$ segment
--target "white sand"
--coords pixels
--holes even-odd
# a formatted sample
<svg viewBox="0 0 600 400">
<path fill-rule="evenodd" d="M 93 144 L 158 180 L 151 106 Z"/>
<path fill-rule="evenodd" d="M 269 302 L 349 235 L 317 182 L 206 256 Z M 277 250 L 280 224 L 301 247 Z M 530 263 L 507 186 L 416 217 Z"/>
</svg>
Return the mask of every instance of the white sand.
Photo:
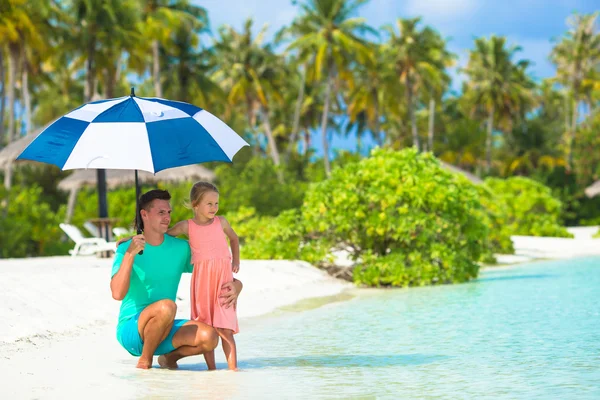
<svg viewBox="0 0 600 400">
<path fill-rule="evenodd" d="M 53 257 L 48 258 L 0 260 L 0 399 L 27 398 L 63 398 L 80 397 L 84 392 L 94 398 L 132 398 L 136 392 L 129 379 L 151 379 L 134 368 L 136 360 L 124 351 L 115 339 L 115 329 L 120 303 L 112 299 L 109 288 L 111 260 L 92 257 Z M 245 285 L 239 301 L 238 312 L 242 334 L 245 322 L 251 317 L 262 315 L 304 299 L 338 294 L 353 285 L 329 277 L 326 273 L 303 262 L 281 261 L 243 261 L 238 277 Z M 178 292 L 178 317 L 185 318 L 189 317 L 189 274 L 184 274 Z"/>
<path fill-rule="evenodd" d="M 529 236 L 511 236 L 515 250 L 515 254 L 509 255 L 499 254 L 495 255 L 498 264 L 513 264 L 527 262 L 539 259 L 560 259 L 587 256 L 600 256 L 600 239 L 594 239 L 593 236 L 598 232 L 599 226 L 591 226 L 587 227 L 570 227 L 566 229 L 575 236 L 571 238 L 537 237 Z"/>
</svg>

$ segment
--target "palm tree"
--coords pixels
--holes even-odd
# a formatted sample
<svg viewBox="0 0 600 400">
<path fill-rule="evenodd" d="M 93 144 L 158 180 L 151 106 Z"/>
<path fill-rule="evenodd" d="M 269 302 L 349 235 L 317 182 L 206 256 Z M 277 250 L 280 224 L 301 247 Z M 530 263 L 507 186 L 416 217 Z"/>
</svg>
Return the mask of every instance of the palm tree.
<svg viewBox="0 0 600 400">
<path fill-rule="evenodd" d="M 208 18 L 206 10 L 203 8 L 192 4 L 187 0 L 142 0 L 142 7 L 141 32 L 145 38 L 151 38 L 150 42 L 151 52 L 151 66 L 150 70 L 154 86 L 155 97 L 163 97 L 161 77 L 161 47 L 164 47 L 171 39 L 173 34 L 184 26 L 194 25 L 197 27 L 202 27 L 202 30 L 208 29 Z M 142 44 L 147 41 L 140 41 L 136 49 L 146 55 L 149 49 Z"/>
<path fill-rule="evenodd" d="M 48 13 L 54 4 L 41 0 L 28 1 L 24 0 L 7 0 L 0 7 L 0 42 L 7 43 L 8 55 L 8 82 L 6 95 L 8 102 L 8 129 L 6 133 L 7 142 L 10 142 L 16 138 L 15 121 L 16 86 L 19 63 L 23 59 L 23 63 L 27 72 L 27 62 L 25 49 L 29 48 L 42 51 L 47 45 L 44 28 L 47 24 Z M 30 104 L 28 92 L 25 92 L 25 102 Z M 23 76 L 27 82 L 28 75 L 26 71 Z M 30 106 L 28 112 L 28 120 L 30 115 Z"/>
<path fill-rule="evenodd" d="M 379 146 L 383 146 L 384 142 L 381 132 L 381 121 L 385 106 L 388 102 L 388 98 L 392 91 L 391 89 L 396 83 L 393 78 L 394 72 L 384 58 L 382 47 L 378 45 L 372 45 L 373 58 L 368 63 L 357 65 L 353 72 L 355 76 L 349 83 L 349 94 L 347 104 L 347 111 L 349 119 L 348 130 L 355 129 L 357 137 L 357 146 L 360 152 L 360 143 L 361 137 L 368 130 Z"/>
<path fill-rule="evenodd" d="M 470 56 L 468 64 L 464 71 L 469 78 L 465 85 L 465 97 L 471 105 L 473 111 L 484 113 L 487 118 L 486 161 L 486 172 L 490 173 L 492 161 L 491 153 L 492 147 L 492 138 L 495 122 L 506 117 L 510 118 L 523 110 L 523 106 L 532 98 L 532 83 L 525 72 L 529 62 L 522 60 L 515 63 L 511 60 L 515 53 L 520 51 L 520 47 L 505 48 L 506 38 L 493 36 L 489 39 L 479 37 L 475 41 L 475 49 L 470 51 Z"/>
<path fill-rule="evenodd" d="M 583 15 L 575 14 L 567 21 L 571 28 L 562 39 L 552 50 L 551 59 L 557 67 L 557 79 L 568 90 L 565 102 L 570 103 L 571 113 L 571 120 L 566 129 L 565 143 L 566 147 L 566 157 L 568 168 L 572 167 L 572 153 L 573 143 L 576 139 L 578 110 L 581 99 L 587 87 L 584 83 L 590 83 L 589 77 L 594 76 L 600 62 L 600 35 L 596 31 L 596 22 L 599 12 L 593 14 Z"/>
<path fill-rule="evenodd" d="M 406 105 L 411 126 L 413 144 L 417 149 L 421 148 L 419 138 L 415 113 L 419 91 L 429 82 L 430 93 L 433 93 L 433 88 L 442 85 L 446 79 L 444 70 L 454 58 L 445 48 L 445 42 L 436 31 L 429 27 L 425 27 L 420 32 L 418 28 L 421 18 L 399 19 L 396 22 L 398 33 L 390 25 L 383 28 L 390 36 L 390 40 L 384 45 L 389 60 L 395 67 L 396 73 L 403 85 Z"/>
<path fill-rule="evenodd" d="M 34 109 L 33 120 L 38 126 L 46 124 L 69 111 L 74 109 L 83 103 L 83 80 L 78 77 L 78 71 L 80 67 L 71 53 L 62 51 L 56 51 L 45 61 L 37 77 L 39 82 L 36 86 L 36 91 L 34 99 L 35 108 Z M 62 47 L 59 41 L 58 49 Z"/>
<path fill-rule="evenodd" d="M 104 63 L 108 60 L 112 65 L 119 60 L 122 49 L 122 45 L 138 33 L 139 9 L 137 0 L 71 0 L 69 13 L 74 19 L 73 23 L 75 31 L 74 37 L 78 38 L 72 45 L 77 49 L 82 49 L 83 56 L 86 64 L 85 71 L 86 80 L 84 90 L 84 98 L 86 102 L 91 100 L 97 89 L 98 74 L 104 74 L 103 68 L 98 68 L 100 63 Z"/>
<path fill-rule="evenodd" d="M 169 98 L 177 98 L 178 100 L 200 105 L 205 108 L 215 109 L 227 100 L 223 91 L 211 77 L 212 72 L 217 68 L 212 50 L 201 48 L 200 33 L 206 31 L 206 26 L 199 20 L 191 20 L 179 25 L 163 45 L 167 67 L 163 74 L 163 80 L 166 84 L 165 92 Z"/>
<path fill-rule="evenodd" d="M 4 135 L 4 122 L 5 106 L 5 102 L 6 96 L 5 98 L 6 84 L 5 75 L 4 52 L 4 48 L 0 45 L 0 84 L 2 85 L 0 91 L 0 148 L 4 147 L 2 146 Z"/>
<path fill-rule="evenodd" d="M 368 0 L 309 0 L 300 6 L 303 13 L 295 20 L 286 33 L 295 39 L 289 46 L 287 50 L 296 52 L 300 61 L 310 63 L 310 81 L 320 82 L 324 76 L 325 91 L 324 105 L 321 120 L 321 132 L 326 175 L 330 175 L 329 147 L 327 131 L 331 101 L 336 95 L 334 91 L 334 85 L 341 76 L 347 76 L 353 61 L 364 62 L 370 57 L 370 51 L 365 41 L 357 35 L 369 32 L 375 32 L 367 26 L 363 18 L 352 18 L 352 15 Z"/>
<path fill-rule="evenodd" d="M 248 124 L 251 129 L 255 126 L 257 119 L 262 121 L 264 132 L 267 138 L 269 152 L 275 166 L 279 167 L 281 163 L 279 151 L 273 133 L 270 112 L 270 102 L 281 100 L 280 93 L 282 91 L 285 74 L 281 67 L 284 63 L 280 56 L 276 56 L 270 46 L 262 44 L 266 30 L 266 25 L 254 39 L 251 31 L 252 25 L 252 19 L 247 19 L 242 33 L 237 32 L 231 26 L 222 26 L 219 30 L 219 39 L 215 42 L 214 49 L 219 67 L 213 77 L 228 94 L 229 103 L 233 106 L 241 106 L 245 108 Z M 284 179 L 278 168 L 280 181 Z"/>
</svg>

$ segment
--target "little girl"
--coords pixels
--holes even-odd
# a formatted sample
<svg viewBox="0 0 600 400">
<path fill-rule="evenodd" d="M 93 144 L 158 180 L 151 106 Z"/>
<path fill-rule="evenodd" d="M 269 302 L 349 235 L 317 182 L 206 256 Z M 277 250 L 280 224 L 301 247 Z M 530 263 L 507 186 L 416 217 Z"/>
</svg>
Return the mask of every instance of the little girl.
<svg viewBox="0 0 600 400">
<path fill-rule="evenodd" d="M 175 237 L 183 234 L 188 235 L 194 267 L 191 282 L 191 319 L 202 322 L 214 327 L 217 331 L 222 341 L 222 345 L 227 361 L 229 369 L 233 370 L 237 369 L 237 354 L 234 336 L 239 330 L 235 307 L 226 308 L 221 305 L 219 298 L 222 284 L 234 281 L 232 272 L 238 273 L 239 269 L 239 241 L 238 237 L 225 218 L 217 215 L 219 196 L 218 189 L 210 183 L 204 182 L 197 182 L 192 188 L 190 194 L 190 201 L 195 218 L 179 222 L 166 232 L 170 235 Z M 209 370 L 216 369 L 214 350 L 204 355 Z M 231 247 L 231 254 L 227 241 L 228 237 Z"/>
</svg>

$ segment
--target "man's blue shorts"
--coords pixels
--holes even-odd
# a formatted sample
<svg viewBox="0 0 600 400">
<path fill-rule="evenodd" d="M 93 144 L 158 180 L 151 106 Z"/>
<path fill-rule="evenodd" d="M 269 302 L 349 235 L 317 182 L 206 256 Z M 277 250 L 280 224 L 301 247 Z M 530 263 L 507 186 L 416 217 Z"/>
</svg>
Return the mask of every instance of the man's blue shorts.
<svg viewBox="0 0 600 400">
<path fill-rule="evenodd" d="M 143 341 L 138 330 L 138 320 L 141 312 L 125 322 L 120 332 L 117 336 L 119 342 L 132 356 L 141 356 L 143 347 Z M 175 349 L 172 343 L 173 336 L 183 325 L 189 321 L 184 319 L 176 319 L 168 335 L 159 345 L 153 355 L 162 355 L 174 351 Z"/>
</svg>

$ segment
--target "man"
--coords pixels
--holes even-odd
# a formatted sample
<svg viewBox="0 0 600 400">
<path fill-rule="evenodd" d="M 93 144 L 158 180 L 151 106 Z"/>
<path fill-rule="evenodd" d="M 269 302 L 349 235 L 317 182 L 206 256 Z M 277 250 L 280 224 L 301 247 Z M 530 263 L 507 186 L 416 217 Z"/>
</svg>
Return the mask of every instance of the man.
<svg viewBox="0 0 600 400">
<path fill-rule="evenodd" d="M 140 357 L 136 368 L 151 369 L 154 355 L 159 355 L 158 362 L 161 367 L 170 368 L 177 368 L 177 361 L 184 357 L 201 354 L 214 350 L 218 343 L 218 336 L 214 328 L 200 322 L 185 320 L 175 320 L 176 310 L 175 298 L 182 273 L 191 272 L 193 267 L 190 262 L 191 254 L 187 241 L 166 235 L 171 219 L 170 194 L 164 190 L 151 190 L 140 197 L 140 213 L 144 233 L 122 243 L 118 247 L 114 259 L 110 286 L 113 298 L 122 301 L 117 329 L 117 339 L 130 354 Z M 242 285 L 239 280 L 224 285 L 221 297 L 226 307 L 235 306 Z M 143 255 L 137 254 L 143 250 Z"/>
</svg>

